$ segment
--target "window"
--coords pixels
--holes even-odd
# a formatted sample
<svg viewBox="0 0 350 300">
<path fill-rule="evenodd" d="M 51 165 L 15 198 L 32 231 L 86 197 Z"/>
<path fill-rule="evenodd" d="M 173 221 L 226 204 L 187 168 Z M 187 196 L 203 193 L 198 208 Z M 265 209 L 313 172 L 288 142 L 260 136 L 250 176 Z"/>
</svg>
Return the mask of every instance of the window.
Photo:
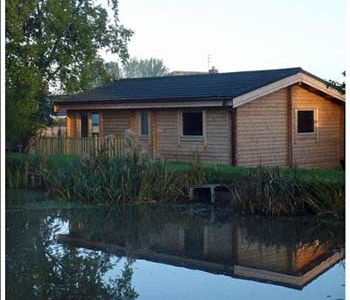
<svg viewBox="0 0 350 300">
<path fill-rule="evenodd" d="M 315 132 L 314 123 L 314 111 L 312 110 L 303 110 L 301 111 L 297 111 L 297 125 L 298 133 L 313 133 Z"/>
<path fill-rule="evenodd" d="M 203 134 L 203 119 L 202 112 L 184 112 L 182 116 L 183 134 L 185 136 L 202 136 Z"/>
<path fill-rule="evenodd" d="M 146 111 L 142 111 L 140 114 L 140 130 L 141 136 L 148 136 L 149 134 L 149 113 Z"/>
<path fill-rule="evenodd" d="M 100 133 L 100 115 L 97 113 L 91 113 L 92 129 L 92 136 L 94 136 L 98 137 Z"/>
</svg>

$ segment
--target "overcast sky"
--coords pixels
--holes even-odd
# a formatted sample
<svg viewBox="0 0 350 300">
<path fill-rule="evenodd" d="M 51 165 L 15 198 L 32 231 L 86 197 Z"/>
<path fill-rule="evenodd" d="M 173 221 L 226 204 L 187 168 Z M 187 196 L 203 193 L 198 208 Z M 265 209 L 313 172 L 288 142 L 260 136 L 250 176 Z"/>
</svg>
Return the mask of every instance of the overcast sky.
<svg viewBox="0 0 350 300">
<path fill-rule="evenodd" d="M 119 14 L 121 23 L 135 31 L 129 46 L 130 55 L 142 58 L 154 57 L 163 59 L 171 71 L 176 70 L 207 71 L 209 53 L 211 57 L 211 64 L 217 67 L 220 72 L 291 67 L 299 66 L 325 79 L 329 78 L 342 80 L 341 72 L 345 69 L 345 0 L 207 0 L 119 0 Z M 107 60 L 116 60 L 113 56 L 108 54 L 103 56 Z"/>
</svg>

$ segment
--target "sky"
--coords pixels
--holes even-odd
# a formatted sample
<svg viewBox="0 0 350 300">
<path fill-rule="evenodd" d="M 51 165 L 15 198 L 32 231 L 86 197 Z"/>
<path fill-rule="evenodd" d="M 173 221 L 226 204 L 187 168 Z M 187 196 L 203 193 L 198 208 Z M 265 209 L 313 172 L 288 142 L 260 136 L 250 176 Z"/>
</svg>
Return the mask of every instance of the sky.
<svg viewBox="0 0 350 300">
<path fill-rule="evenodd" d="M 221 72 L 225 72 L 293 67 L 301 67 L 310 72 L 325 79 L 344 80 L 341 74 L 345 69 L 345 31 L 346 19 L 345 0 L 205 0 L 119 0 L 119 16 L 121 23 L 135 32 L 129 44 L 129 55 L 141 58 L 155 57 L 163 60 L 170 70 L 203 71 L 208 71 L 208 55 L 210 55 L 210 66 L 214 66 Z M 102 54 L 106 61 L 116 60 L 116 56 L 109 54 Z"/>
</svg>

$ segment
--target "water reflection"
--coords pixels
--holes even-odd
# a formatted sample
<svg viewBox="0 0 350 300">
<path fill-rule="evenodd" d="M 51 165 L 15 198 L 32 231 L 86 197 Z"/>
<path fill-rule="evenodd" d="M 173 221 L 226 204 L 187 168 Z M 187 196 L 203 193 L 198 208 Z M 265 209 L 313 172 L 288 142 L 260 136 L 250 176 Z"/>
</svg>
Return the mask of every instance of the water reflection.
<svg viewBox="0 0 350 300">
<path fill-rule="evenodd" d="M 335 222 L 323 222 L 304 219 L 282 219 L 276 220 L 263 218 L 234 216 L 227 211 L 201 206 L 162 206 L 139 205 L 120 207 L 113 209 L 92 208 L 54 209 L 8 209 L 6 221 L 7 232 L 6 241 L 6 299 L 138 299 L 138 286 L 133 286 L 134 264 L 140 259 L 184 268 L 201 270 L 213 274 L 223 274 L 233 278 L 249 279 L 270 284 L 302 289 L 312 281 L 343 258 L 344 234 L 344 224 Z"/>
<path fill-rule="evenodd" d="M 224 211 L 214 211 L 208 208 L 199 207 L 189 210 L 183 207 L 165 207 L 136 206 L 107 210 L 101 210 L 90 212 L 72 213 L 67 219 L 69 223 L 69 233 L 57 235 L 57 242 L 73 246 L 113 253 L 122 256 L 145 259 L 151 261 L 189 268 L 199 269 L 207 272 L 223 274 L 230 276 L 251 279 L 301 289 L 343 258 L 343 224 L 325 223 L 303 219 L 270 220 L 265 218 L 245 217 L 235 217 Z"/>
<path fill-rule="evenodd" d="M 122 266 L 121 276 L 110 280 L 105 280 L 105 274 L 117 265 L 119 261 L 112 261 L 108 253 L 89 251 L 82 251 L 70 246 L 64 247 L 58 247 L 54 237 L 56 233 L 61 231 L 66 222 L 71 222 L 63 212 L 56 212 L 38 211 L 24 211 L 8 212 L 6 220 L 6 299 L 127 299 L 131 300 L 137 298 L 138 294 L 131 286 L 132 271 L 132 260 L 128 260 Z"/>
</svg>

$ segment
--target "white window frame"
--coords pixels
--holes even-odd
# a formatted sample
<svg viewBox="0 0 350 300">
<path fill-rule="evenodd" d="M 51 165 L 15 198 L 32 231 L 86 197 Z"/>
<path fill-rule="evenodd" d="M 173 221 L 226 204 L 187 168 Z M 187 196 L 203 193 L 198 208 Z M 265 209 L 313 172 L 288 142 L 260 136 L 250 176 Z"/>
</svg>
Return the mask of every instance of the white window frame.
<svg viewBox="0 0 350 300">
<path fill-rule="evenodd" d="M 139 120 L 138 124 L 139 122 L 139 136 L 144 138 L 148 138 L 150 135 L 150 129 L 151 131 L 150 122 L 150 112 L 148 111 L 140 111 L 138 115 L 139 115 L 138 120 Z M 148 134 L 146 134 L 148 135 L 142 134 L 142 113 L 146 113 L 147 115 L 147 120 Z"/>
<path fill-rule="evenodd" d="M 314 136 L 317 134 L 318 128 L 318 109 L 312 108 L 299 108 L 295 110 L 295 121 L 296 127 L 295 125 L 296 134 L 299 136 Z M 312 132 L 299 132 L 298 129 L 298 112 L 300 111 L 313 111 L 314 123 L 314 131 Z"/>
<path fill-rule="evenodd" d="M 180 130 L 181 134 L 181 138 L 187 139 L 199 139 L 201 140 L 206 137 L 206 110 L 183 110 L 179 113 L 181 114 L 180 121 L 181 119 Z M 185 135 L 183 131 L 183 114 L 185 113 L 202 113 L 202 135 Z"/>
<path fill-rule="evenodd" d="M 93 111 L 89 113 L 89 117 L 90 121 L 88 122 L 91 122 L 91 135 L 92 137 L 94 133 L 97 133 L 99 138 L 101 135 L 101 113 L 96 111 Z M 94 132 L 93 129 L 94 126 L 92 120 L 92 115 L 98 115 L 99 117 L 98 132 Z"/>
</svg>

